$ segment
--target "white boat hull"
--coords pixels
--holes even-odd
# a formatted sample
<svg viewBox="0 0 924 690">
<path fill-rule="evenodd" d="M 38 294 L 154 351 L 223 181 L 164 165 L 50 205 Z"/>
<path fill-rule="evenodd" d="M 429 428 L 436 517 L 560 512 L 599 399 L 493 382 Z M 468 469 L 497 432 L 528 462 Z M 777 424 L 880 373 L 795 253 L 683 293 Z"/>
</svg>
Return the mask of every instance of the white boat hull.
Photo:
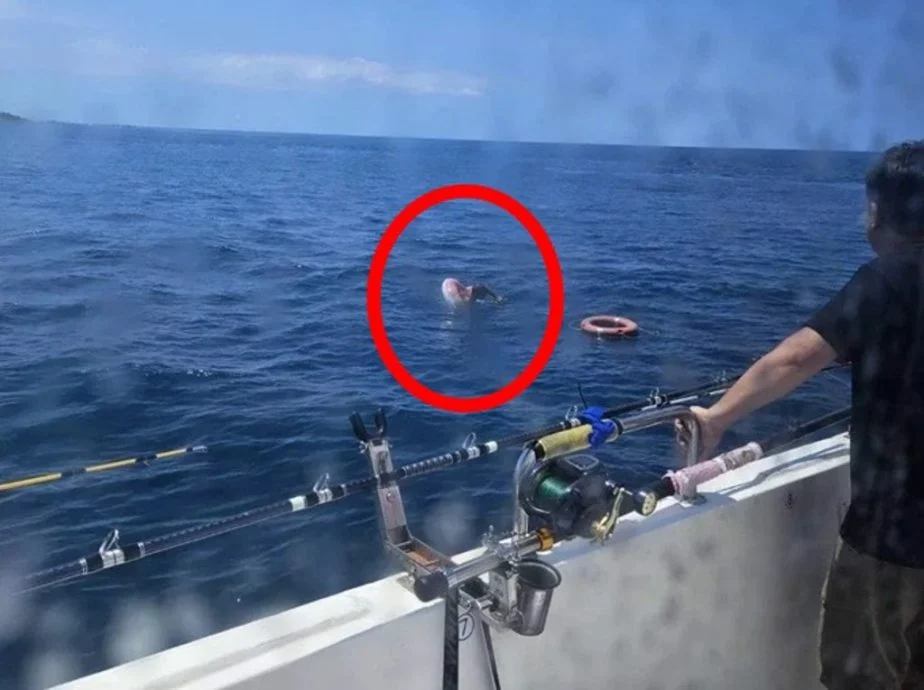
<svg viewBox="0 0 924 690">
<path fill-rule="evenodd" d="M 547 558 L 559 568 L 564 579 L 554 596 L 546 630 L 540 637 L 521 637 L 509 631 L 493 635 L 503 690 L 541 690 L 623 688 L 630 690 L 714 690 L 740 688 L 751 690 L 809 690 L 822 687 L 818 681 L 817 640 L 821 588 L 849 495 L 847 434 L 840 435 L 761 460 L 702 485 L 705 504 L 684 507 L 667 498 L 651 517 L 624 517 L 607 546 L 572 543 L 558 548 Z M 443 605 L 438 601 L 423 605 L 393 576 L 56 687 L 62 690 L 165 690 L 289 690 L 311 688 L 439 690 L 442 677 Z M 492 686 L 479 628 L 467 615 L 461 619 L 460 689 L 489 690 Z"/>
</svg>

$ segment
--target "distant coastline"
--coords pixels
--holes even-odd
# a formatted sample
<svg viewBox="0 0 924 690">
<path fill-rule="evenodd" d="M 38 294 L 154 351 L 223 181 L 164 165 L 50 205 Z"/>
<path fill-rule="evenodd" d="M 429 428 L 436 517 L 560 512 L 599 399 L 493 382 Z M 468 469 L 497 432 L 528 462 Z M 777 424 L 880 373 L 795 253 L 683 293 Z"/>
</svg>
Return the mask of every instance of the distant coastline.
<svg viewBox="0 0 924 690">
<path fill-rule="evenodd" d="M 0 111 L 0 123 L 23 123 L 28 121 L 26 119 L 15 115 L 11 113 Z"/>
</svg>

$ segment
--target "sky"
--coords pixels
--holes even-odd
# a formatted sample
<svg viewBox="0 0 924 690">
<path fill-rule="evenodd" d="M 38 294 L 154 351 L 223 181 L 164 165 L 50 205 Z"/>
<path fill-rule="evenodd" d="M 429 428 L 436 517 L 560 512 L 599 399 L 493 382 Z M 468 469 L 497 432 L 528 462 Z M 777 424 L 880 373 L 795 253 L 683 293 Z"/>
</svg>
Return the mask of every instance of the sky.
<svg viewBox="0 0 924 690">
<path fill-rule="evenodd" d="M 182 0 L 0 0 L 0 109 L 27 117 L 99 124 L 449 138 L 668 145 L 874 150 L 899 139 L 924 135 L 924 0 L 341 0 Z"/>
</svg>

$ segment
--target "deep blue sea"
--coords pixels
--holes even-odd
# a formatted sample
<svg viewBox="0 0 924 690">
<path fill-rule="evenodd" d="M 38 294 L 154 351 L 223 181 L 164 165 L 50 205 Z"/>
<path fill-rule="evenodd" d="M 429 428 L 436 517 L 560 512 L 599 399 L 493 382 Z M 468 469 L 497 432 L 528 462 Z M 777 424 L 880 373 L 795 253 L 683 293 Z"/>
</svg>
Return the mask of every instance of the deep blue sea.
<svg viewBox="0 0 924 690">
<path fill-rule="evenodd" d="M 11 595 L 17 574 L 91 554 L 112 527 L 129 543 L 304 492 L 323 471 L 339 482 L 367 472 L 348 422 L 349 412 L 386 406 L 397 462 L 408 462 L 457 447 L 471 430 L 483 441 L 558 420 L 578 399 L 579 382 L 590 403 L 615 404 L 643 397 L 654 387 L 679 388 L 739 370 L 794 329 L 870 256 L 862 230 L 864 154 L 488 143 L 203 132 L 35 124 L 0 127 L 0 480 L 147 451 L 207 442 L 212 453 L 0 495 L 0 687 L 40 688 L 393 573 L 382 553 L 371 498 L 361 496 L 270 522 L 31 595 Z M 555 354 L 530 390 L 499 410 L 460 416 L 428 408 L 398 386 L 374 350 L 365 315 L 366 276 L 375 246 L 391 219 L 413 198 L 437 186 L 461 181 L 491 185 L 517 198 L 541 221 L 555 245 L 566 283 L 566 316 Z M 433 208 L 413 223 L 397 243 L 387 266 L 383 296 L 389 338 L 410 372 L 439 392 L 470 396 L 498 388 L 519 374 L 539 344 L 549 304 L 544 264 L 529 234 L 502 210 L 477 201 L 455 201 Z M 512 452 L 404 484 L 412 529 L 446 552 L 470 549 L 490 522 L 506 529 Z M 844 376 L 824 375 L 787 400 L 760 412 L 729 435 L 728 444 L 774 432 L 784 423 L 834 410 L 849 398 Z M 601 454 L 620 479 L 635 486 L 675 463 L 669 429 L 627 436 Z M 487 283 L 509 301 L 454 313 L 440 298 L 440 283 L 445 276 Z M 580 319 L 594 313 L 623 314 L 643 329 L 635 341 L 601 342 L 576 330 Z"/>
</svg>

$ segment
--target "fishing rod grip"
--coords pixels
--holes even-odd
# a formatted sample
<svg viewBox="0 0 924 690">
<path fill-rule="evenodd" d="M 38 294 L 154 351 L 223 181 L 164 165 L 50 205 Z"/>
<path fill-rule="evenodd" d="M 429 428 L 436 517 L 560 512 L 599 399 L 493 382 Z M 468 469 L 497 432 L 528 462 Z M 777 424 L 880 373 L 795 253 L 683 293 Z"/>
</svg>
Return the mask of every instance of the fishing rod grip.
<svg viewBox="0 0 924 690">
<path fill-rule="evenodd" d="M 590 444 L 589 439 L 592 429 L 591 425 L 585 424 L 574 428 L 551 434 L 540 439 L 536 442 L 535 447 L 537 458 L 544 459 L 549 459 L 588 448 Z"/>
<path fill-rule="evenodd" d="M 633 503 L 637 512 L 644 516 L 651 515 L 661 499 L 678 494 L 683 498 L 690 498 L 694 496 L 699 485 L 720 475 L 739 468 L 764 457 L 765 452 L 760 443 L 750 442 L 744 445 L 726 452 L 714 458 L 688 466 L 682 469 L 666 473 L 662 478 L 645 486 L 633 493 Z"/>
</svg>

